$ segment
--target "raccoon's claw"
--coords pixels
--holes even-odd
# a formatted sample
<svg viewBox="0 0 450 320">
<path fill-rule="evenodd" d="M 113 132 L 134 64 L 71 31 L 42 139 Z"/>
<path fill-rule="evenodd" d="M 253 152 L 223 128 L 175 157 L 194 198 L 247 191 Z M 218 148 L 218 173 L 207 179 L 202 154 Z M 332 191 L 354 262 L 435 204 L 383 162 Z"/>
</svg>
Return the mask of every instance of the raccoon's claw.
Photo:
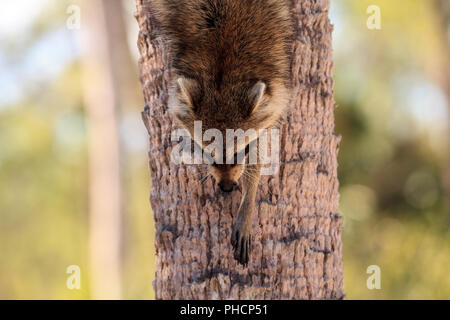
<svg viewBox="0 0 450 320">
<path fill-rule="evenodd" d="M 252 245 L 251 236 L 249 233 L 243 232 L 238 228 L 234 228 L 231 239 L 231 243 L 233 247 L 234 251 L 234 257 L 241 265 L 246 266 L 248 265 L 249 257 Z"/>
</svg>

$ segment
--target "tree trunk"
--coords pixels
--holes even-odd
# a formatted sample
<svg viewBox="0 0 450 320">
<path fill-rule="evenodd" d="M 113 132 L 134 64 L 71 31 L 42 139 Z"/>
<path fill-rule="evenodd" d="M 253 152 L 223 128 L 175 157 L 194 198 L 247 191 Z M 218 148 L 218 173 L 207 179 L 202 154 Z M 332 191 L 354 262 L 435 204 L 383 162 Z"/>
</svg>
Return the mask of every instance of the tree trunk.
<svg viewBox="0 0 450 320">
<path fill-rule="evenodd" d="M 443 37 L 444 49 L 448 52 L 442 65 L 442 73 L 439 78 L 439 81 L 444 92 L 447 98 L 448 114 L 450 115 L 450 46 L 450 3 L 446 0 L 436 0 L 435 4 L 437 15 L 440 19 L 440 24 L 442 28 L 442 33 Z M 442 184 L 446 193 L 447 197 L 450 197 L 450 153 L 448 150 L 446 156 L 447 160 L 442 169 Z M 450 116 L 449 118 L 448 122 L 450 125 Z M 450 131 L 450 128 L 446 129 Z"/>
<path fill-rule="evenodd" d="M 156 229 L 156 278 L 153 285 L 157 299 L 343 299 L 342 220 L 338 213 L 337 151 L 340 138 L 334 134 L 333 66 L 331 41 L 332 27 L 328 19 L 329 0 L 293 0 L 292 12 L 295 17 L 297 34 L 292 61 L 293 98 L 281 131 L 280 170 L 276 175 L 262 178 L 257 197 L 257 210 L 254 215 L 253 228 L 253 248 L 248 267 L 243 267 L 234 260 L 230 239 L 233 222 L 236 218 L 240 195 L 220 196 L 215 193 L 211 179 L 202 185 L 200 179 L 203 172 L 201 166 L 178 166 L 170 162 L 172 121 L 167 112 L 168 48 L 152 18 L 144 8 L 148 5 L 146 0 L 137 0 L 137 18 L 141 31 L 138 43 L 141 55 L 140 68 L 146 104 L 143 118 L 150 136 L 150 166 L 152 177 L 151 199 Z"/>
<path fill-rule="evenodd" d="M 124 27 L 123 22 L 119 20 L 122 8 L 120 2 L 105 0 L 92 0 L 85 4 L 86 19 L 88 27 L 83 29 L 83 44 L 84 84 L 85 102 L 88 122 L 89 142 L 89 186 L 90 206 L 89 211 L 90 253 L 90 273 L 92 298 L 97 299 L 121 299 L 121 272 L 122 199 L 120 162 L 121 158 L 119 127 L 120 97 L 118 68 L 115 63 L 116 59 L 114 55 L 125 42 L 116 38 L 117 30 Z M 114 26 L 111 20 L 114 16 Z"/>
</svg>

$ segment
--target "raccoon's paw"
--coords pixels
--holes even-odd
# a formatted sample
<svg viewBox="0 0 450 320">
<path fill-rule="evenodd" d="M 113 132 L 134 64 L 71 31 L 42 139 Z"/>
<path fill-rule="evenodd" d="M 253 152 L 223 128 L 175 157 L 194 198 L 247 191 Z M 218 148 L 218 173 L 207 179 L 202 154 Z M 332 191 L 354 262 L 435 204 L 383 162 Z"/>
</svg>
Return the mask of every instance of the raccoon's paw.
<svg viewBox="0 0 450 320">
<path fill-rule="evenodd" d="M 234 257 L 241 265 L 246 266 L 248 265 L 249 257 L 252 246 L 252 241 L 251 232 L 246 228 L 242 228 L 242 225 L 236 223 L 233 228 L 231 239 L 231 243 L 233 247 L 234 251 Z"/>
</svg>

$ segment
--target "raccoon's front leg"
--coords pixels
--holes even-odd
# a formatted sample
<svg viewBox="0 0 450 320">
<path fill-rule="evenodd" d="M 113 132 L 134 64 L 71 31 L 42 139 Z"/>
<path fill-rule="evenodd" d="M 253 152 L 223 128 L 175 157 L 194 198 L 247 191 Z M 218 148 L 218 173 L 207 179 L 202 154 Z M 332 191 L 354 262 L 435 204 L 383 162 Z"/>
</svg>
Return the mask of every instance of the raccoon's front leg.
<svg viewBox="0 0 450 320">
<path fill-rule="evenodd" d="M 233 227 L 231 242 L 234 249 L 234 258 L 243 265 L 247 265 L 249 260 L 249 256 L 252 244 L 251 237 L 252 239 L 252 217 L 255 206 L 255 200 L 260 178 L 261 165 L 257 164 L 253 165 L 246 165 L 245 171 L 243 175 L 243 194 L 236 221 Z"/>
</svg>

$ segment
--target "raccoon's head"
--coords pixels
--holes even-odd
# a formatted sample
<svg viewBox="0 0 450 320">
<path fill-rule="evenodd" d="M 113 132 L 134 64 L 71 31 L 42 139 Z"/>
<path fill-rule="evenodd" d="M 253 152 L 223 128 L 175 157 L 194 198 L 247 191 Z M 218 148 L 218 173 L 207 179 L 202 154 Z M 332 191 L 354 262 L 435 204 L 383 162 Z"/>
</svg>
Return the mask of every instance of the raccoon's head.
<svg viewBox="0 0 450 320">
<path fill-rule="evenodd" d="M 210 172 L 217 182 L 222 191 L 229 192 L 234 189 L 245 168 L 245 160 L 249 157 L 250 149 L 251 141 L 255 141 L 261 130 L 273 127 L 279 120 L 288 101 L 287 89 L 281 82 L 268 85 L 264 82 L 256 80 L 227 86 L 209 86 L 199 81 L 181 77 L 176 80 L 169 93 L 169 109 L 177 123 L 187 130 L 194 139 L 198 138 L 194 133 L 194 125 L 197 121 L 201 121 L 201 141 L 195 141 L 205 152 L 210 142 L 202 141 L 211 139 L 203 136 L 210 129 L 214 129 L 222 134 L 223 140 L 223 151 L 216 154 L 212 153 L 214 160 L 209 166 Z M 245 139 L 231 143 L 226 143 L 227 131 L 229 129 L 245 133 Z M 257 134 L 247 134 L 253 132 Z"/>
</svg>

